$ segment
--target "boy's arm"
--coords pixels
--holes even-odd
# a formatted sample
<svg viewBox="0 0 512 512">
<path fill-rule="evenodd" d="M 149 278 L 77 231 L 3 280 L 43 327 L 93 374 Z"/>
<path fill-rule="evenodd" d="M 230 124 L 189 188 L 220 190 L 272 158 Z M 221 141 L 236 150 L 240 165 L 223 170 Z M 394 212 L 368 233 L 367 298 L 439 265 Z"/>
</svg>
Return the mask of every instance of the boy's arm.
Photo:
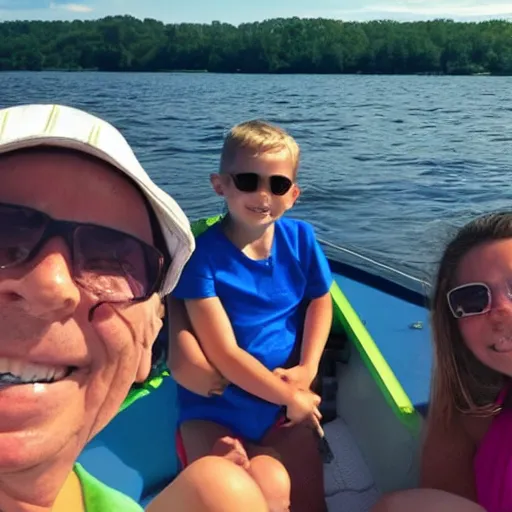
<svg viewBox="0 0 512 512">
<path fill-rule="evenodd" d="M 306 312 L 305 319 L 301 351 L 300 365 L 304 367 L 311 382 L 313 381 L 318 371 L 319 363 L 329 335 L 332 323 L 333 310 L 330 292 L 328 292 L 322 296 L 311 300 Z"/>
<path fill-rule="evenodd" d="M 184 387 L 197 394 L 205 396 L 222 393 L 228 382 L 207 359 L 199 344 L 189 320 L 183 301 L 169 296 L 168 300 L 169 322 L 169 352 L 167 364 L 174 380 Z"/>
<path fill-rule="evenodd" d="M 295 366 L 287 369 L 281 368 L 274 369 L 274 374 L 286 382 L 294 384 L 301 389 L 310 389 L 311 385 L 317 374 L 321 357 L 329 335 L 332 322 L 332 300 L 329 292 L 321 296 L 311 300 L 306 312 L 302 342 L 300 362 Z"/>
<path fill-rule="evenodd" d="M 304 368 L 310 384 L 317 374 L 320 360 L 328 338 L 332 324 L 333 312 L 332 299 L 330 293 L 333 278 L 328 261 L 317 240 L 312 225 L 306 224 L 305 236 L 307 249 L 306 253 L 308 261 L 306 296 L 310 301 L 306 312 L 301 352 L 300 366 Z"/>
<path fill-rule="evenodd" d="M 188 313 L 206 356 L 226 379 L 248 392 L 269 402 L 284 406 L 289 404 L 293 399 L 295 389 L 270 371 L 254 357 L 238 346 L 235 337 L 230 321 L 218 297 L 211 297 L 203 299 L 186 300 L 185 302 Z"/>
<path fill-rule="evenodd" d="M 302 223 L 300 235 L 302 241 L 301 260 L 305 262 L 306 267 L 307 283 L 304 298 L 309 301 L 304 320 L 304 327 L 301 348 L 301 357 L 298 365 L 288 369 L 278 368 L 273 372 L 284 380 L 295 384 L 302 389 L 309 389 L 318 372 L 319 363 L 329 335 L 332 324 L 333 310 L 330 290 L 333 280 L 329 264 L 321 248 L 316 239 L 314 231 L 311 225 L 307 223 Z"/>
</svg>

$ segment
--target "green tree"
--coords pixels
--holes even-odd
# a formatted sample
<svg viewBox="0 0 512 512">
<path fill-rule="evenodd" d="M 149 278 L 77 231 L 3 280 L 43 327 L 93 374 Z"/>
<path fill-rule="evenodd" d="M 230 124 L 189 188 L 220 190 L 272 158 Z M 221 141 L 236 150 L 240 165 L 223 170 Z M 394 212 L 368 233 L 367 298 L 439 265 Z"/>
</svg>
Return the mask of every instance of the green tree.
<svg viewBox="0 0 512 512">
<path fill-rule="evenodd" d="M 185 70 L 254 73 L 387 73 L 391 74 L 422 73 L 466 74 L 479 73 L 512 74 L 512 23 L 501 20 L 472 23 L 461 23 L 442 19 L 425 22 L 372 21 L 361 23 L 324 19 L 279 18 L 235 26 L 217 21 L 207 24 L 166 24 L 153 19 L 140 20 L 131 16 L 110 16 L 96 21 L 21 21 L 0 23 L 0 70 L 83 69 L 96 69 L 104 71 L 156 71 Z"/>
</svg>

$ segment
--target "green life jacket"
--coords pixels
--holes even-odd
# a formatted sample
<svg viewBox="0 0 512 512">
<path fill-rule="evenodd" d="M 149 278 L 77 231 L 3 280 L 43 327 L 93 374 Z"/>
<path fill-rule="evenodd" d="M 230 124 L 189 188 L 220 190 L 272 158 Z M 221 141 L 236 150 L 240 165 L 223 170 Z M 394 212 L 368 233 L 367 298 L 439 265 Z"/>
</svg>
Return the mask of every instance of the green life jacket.
<svg viewBox="0 0 512 512">
<path fill-rule="evenodd" d="M 116 511 L 129 512 L 143 512 L 143 508 L 129 497 L 114 489 L 107 486 L 91 475 L 77 462 L 73 468 L 81 484 L 85 510 L 87 512 L 112 512 Z"/>
</svg>

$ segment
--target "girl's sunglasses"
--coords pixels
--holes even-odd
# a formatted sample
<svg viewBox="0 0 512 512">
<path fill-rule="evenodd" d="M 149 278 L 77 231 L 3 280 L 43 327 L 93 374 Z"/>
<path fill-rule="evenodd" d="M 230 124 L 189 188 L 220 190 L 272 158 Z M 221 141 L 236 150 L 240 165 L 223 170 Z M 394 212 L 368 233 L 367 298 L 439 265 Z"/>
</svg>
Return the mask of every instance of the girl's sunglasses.
<svg viewBox="0 0 512 512">
<path fill-rule="evenodd" d="M 242 192 L 247 193 L 256 192 L 260 185 L 260 181 L 268 181 L 270 190 L 273 195 L 279 196 L 283 196 L 289 191 L 293 184 L 292 180 L 285 176 L 279 175 L 273 175 L 268 178 L 264 178 L 256 173 L 235 173 L 230 174 L 237 189 Z"/>
<path fill-rule="evenodd" d="M 93 224 L 56 220 L 44 213 L 27 207 L 0 203 L 0 271 L 17 267 L 33 259 L 48 240 L 54 237 L 60 237 L 65 240 L 70 251 L 73 277 L 76 283 L 96 296 L 100 302 L 129 302 L 145 300 L 158 290 L 162 280 L 164 257 L 156 248 L 126 233 Z"/>
<path fill-rule="evenodd" d="M 492 301 L 492 293 L 490 287 L 485 283 L 479 282 L 462 285 L 452 289 L 447 294 L 448 305 L 454 317 L 461 318 L 483 314 L 491 311 Z M 512 301 L 512 283 L 507 283 L 505 292 Z"/>
</svg>

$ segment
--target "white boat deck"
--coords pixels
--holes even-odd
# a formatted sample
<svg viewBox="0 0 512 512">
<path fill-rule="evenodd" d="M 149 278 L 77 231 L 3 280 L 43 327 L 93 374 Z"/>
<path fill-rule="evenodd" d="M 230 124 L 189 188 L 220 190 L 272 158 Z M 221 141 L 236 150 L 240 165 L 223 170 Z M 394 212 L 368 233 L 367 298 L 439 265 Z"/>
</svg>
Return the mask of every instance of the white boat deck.
<svg viewBox="0 0 512 512">
<path fill-rule="evenodd" d="M 378 499 L 380 494 L 372 475 L 347 425 L 341 418 L 337 419 L 325 425 L 325 433 L 334 455 L 334 460 L 330 463 L 324 465 L 324 476 L 325 494 L 329 512 L 368 512 Z"/>
</svg>

